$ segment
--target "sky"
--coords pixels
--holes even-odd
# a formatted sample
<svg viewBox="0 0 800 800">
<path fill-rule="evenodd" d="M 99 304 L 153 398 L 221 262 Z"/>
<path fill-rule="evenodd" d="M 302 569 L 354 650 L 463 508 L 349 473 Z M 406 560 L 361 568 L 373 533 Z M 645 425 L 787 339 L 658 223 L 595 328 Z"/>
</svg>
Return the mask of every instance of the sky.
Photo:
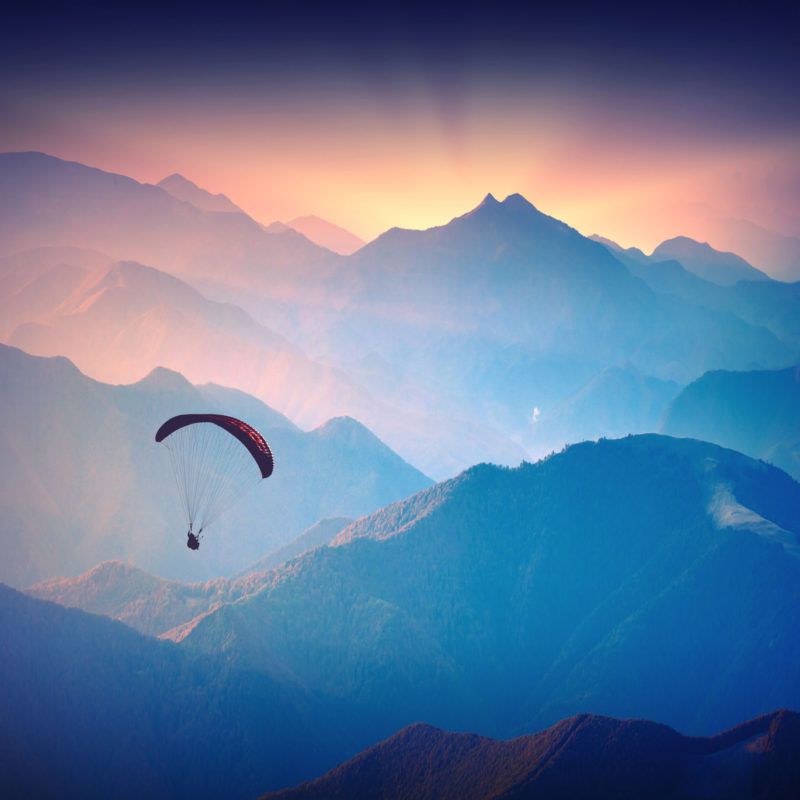
<svg viewBox="0 0 800 800">
<path fill-rule="evenodd" d="M 29 3 L 11 10 L 0 32 L 0 151 L 38 150 L 153 183 L 177 171 L 212 192 L 222 192 L 263 223 L 315 213 L 369 239 L 392 226 L 423 228 L 442 223 L 476 205 L 488 191 L 499 197 L 519 191 L 538 207 L 588 233 L 597 233 L 649 251 L 664 238 L 684 233 L 702 238 L 704 218 L 741 217 L 782 233 L 800 236 L 800 33 L 786 6 L 762 4 L 756 9 L 682 9 L 601 11 L 574 5 L 564 10 L 518 9 L 497 3 L 452 11 L 406 5 L 381 8 L 337 5 L 249 9 L 232 3 L 214 17 L 193 6 L 111 8 L 86 4 L 56 12 Z"/>
</svg>

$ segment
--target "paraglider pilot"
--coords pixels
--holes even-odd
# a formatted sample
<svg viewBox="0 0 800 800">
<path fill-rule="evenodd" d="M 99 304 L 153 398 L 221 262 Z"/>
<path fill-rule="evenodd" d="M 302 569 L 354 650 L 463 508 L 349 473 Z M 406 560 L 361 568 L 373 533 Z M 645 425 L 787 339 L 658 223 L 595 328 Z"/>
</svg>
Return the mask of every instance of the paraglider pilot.
<svg viewBox="0 0 800 800">
<path fill-rule="evenodd" d="M 200 543 L 199 538 L 193 533 L 192 528 L 191 523 L 187 535 L 187 547 L 193 550 L 199 549 Z"/>
</svg>

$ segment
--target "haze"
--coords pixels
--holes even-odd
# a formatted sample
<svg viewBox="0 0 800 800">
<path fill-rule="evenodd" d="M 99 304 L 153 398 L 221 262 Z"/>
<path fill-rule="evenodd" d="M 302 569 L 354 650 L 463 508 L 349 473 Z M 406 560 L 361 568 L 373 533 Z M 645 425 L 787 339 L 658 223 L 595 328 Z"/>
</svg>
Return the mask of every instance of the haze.
<svg viewBox="0 0 800 800">
<path fill-rule="evenodd" d="M 800 234 L 800 114 L 791 76 L 798 73 L 798 55 L 781 20 L 727 12 L 725 21 L 699 11 L 687 16 L 677 11 L 656 21 L 634 13 L 623 24 L 600 17 L 534 12 L 510 18 L 499 8 L 492 19 L 464 12 L 456 21 L 409 10 L 401 21 L 375 11 L 368 15 L 343 12 L 335 21 L 301 18 L 289 11 L 235 15 L 222 25 L 200 14 L 160 16 L 156 31 L 140 16 L 111 11 L 88 14 L 67 39 L 58 37 L 60 18 L 10 20 L 3 39 L 3 65 L 15 77 L 0 89 L 4 121 L 0 134 L 0 150 L 38 150 L 154 183 L 177 171 L 214 193 L 222 192 L 263 224 L 316 213 L 368 240 L 392 226 L 424 228 L 444 223 L 489 191 L 502 198 L 515 191 L 587 234 L 596 233 L 648 250 L 678 232 L 732 250 L 719 228 L 723 219 L 745 219 L 782 235 Z"/>
</svg>

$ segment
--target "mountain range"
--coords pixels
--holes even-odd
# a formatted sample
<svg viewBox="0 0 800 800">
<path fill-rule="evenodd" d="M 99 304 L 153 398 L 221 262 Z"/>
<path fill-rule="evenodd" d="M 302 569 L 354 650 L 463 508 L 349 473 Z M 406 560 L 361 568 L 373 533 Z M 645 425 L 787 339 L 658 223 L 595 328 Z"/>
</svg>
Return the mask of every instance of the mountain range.
<svg viewBox="0 0 800 800">
<path fill-rule="evenodd" d="M 160 368 L 133 385 L 108 385 L 91 380 L 64 358 L 40 358 L 0 345 L 0 397 L 5 413 L 0 432 L 0 460 L 15 467 L 2 472 L 0 490 L 2 559 L 0 578 L 21 587 L 45 578 L 81 573 L 106 559 L 125 559 L 162 576 L 195 581 L 237 572 L 287 542 L 324 517 L 356 517 L 430 485 L 430 480 L 395 454 L 355 419 L 335 418 L 308 433 L 252 396 L 217 385 L 194 386 L 179 374 Z M 160 423 L 179 412 L 220 412 L 246 419 L 264 434 L 276 453 L 279 465 L 274 474 L 221 520 L 203 550 L 189 560 L 185 546 L 185 521 L 181 516 L 166 452 L 153 441 Z"/>
<path fill-rule="evenodd" d="M 650 435 L 576 445 L 541 462 L 510 469 L 482 465 L 354 522 L 333 540 L 268 573 L 254 592 L 222 597 L 169 635 L 176 642 L 155 642 L 110 621 L 4 590 L 0 594 L 2 637 L 0 724 L 18 774 L 44 762 L 41 778 L 72 788 L 91 780 L 109 795 L 122 796 L 133 769 L 141 771 L 150 795 L 248 796 L 311 779 L 420 718 L 440 728 L 506 738 L 541 729 L 576 713 L 652 719 L 693 735 L 707 735 L 779 707 L 800 707 L 800 651 L 796 635 L 800 582 L 800 485 L 776 468 L 708 443 Z M 188 601 L 166 590 L 150 607 L 164 615 Z M 623 737 L 619 756 L 637 775 L 636 752 Z M 652 754 L 659 751 L 640 729 L 623 727 Z M 742 748 L 720 748 L 720 762 L 743 760 Z M 435 773 L 413 766 L 414 753 L 407 753 L 407 776 Z M 89 775 L 88 758 L 109 766 Z M 615 731 L 615 723 L 600 721 L 599 732 Z M 587 756 L 577 736 L 577 758 Z M 581 728 L 591 741 L 594 723 Z"/>
<path fill-rule="evenodd" d="M 745 369 L 757 363 L 772 367 L 785 366 L 797 347 L 760 323 L 747 322 L 727 309 L 720 310 L 651 287 L 600 244 L 587 239 L 563 223 L 540 212 L 518 194 L 501 201 L 489 196 L 473 211 L 443 226 L 425 231 L 390 230 L 351 256 L 348 281 L 339 281 L 348 326 L 331 325 L 326 332 L 314 331 L 314 347 L 328 353 L 351 354 L 346 370 L 371 391 L 384 380 L 385 371 L 356 370 L 351 363 L 376 351 L 384 362 L 410 373 L 444 404 L 494 423 L 535 455 L 543 452 L 530 418 L 534 407 L 544 416 L 609 368 L 630 364 L 645 376 L 683 384 L 711 368 Z M 633 418 L 626 423 L 627 432 L 641 432 Z M 650 402 L 646 393 L 640 397 L 642 407 Z"/>
<path fill-rule="evenodd" d="M 706 374 L 686 387 L 671 403 L 663 421 L 662 431 L 677 436 L 701 437 L 775 464 L 800 481 L 800 366 L 783 370 L 740 372 L 715 371 Z"/>
<path fill-rule="evenodd" d="M 363 240 L 341 227 L 313 215 L 308 215 L 292 219 L 287 225 L 278 221 L 262 228 L 270 233 L 281 233 L 291 229 L 301 234 L 314 243 L 329 250 L 342 255 L 348 255 L 363 246 Z M 246 215 L 244 211 L 223 194 L 213 194 L 205 190 L 178 173 L 174 173 L 161 181 L 156 185 L 178 199 L 191 204 L 199 209 L 207 211 L 236 213 Z"/>
<path fill-rule="evenodd" d="M 768 276 L 734 253 L 717 251 L 707 243 L 699 243 L 688 237 L 680 236 L 665 241 L 656 247 L 651 256 L 654 261 L 676 260 L 689 271 L 707 281 L 721 285 L 733 285 L 742 280 L 749 281 L 764 281 L 769 280 Z"/>
<path fill-rule="evenodd" d="M 0 259 L 0 278 L 4 292 L 5 321 L 1 329 L 7 341 L 37 355 L 65 355 L 95 379 L 118 382 L 137 381 L 155 366 L 166 366 L 182 372 L 194 382 L 210 381 L 245 389 L 306 427 L 318 425 L 333 416 L 354 416 L 366 422 L 390 443 L 398 443 L 404 454 L 438 475 L 450 473 L 457 466 L 497 455 L 516 464 L 525 451 L 486 426 L 471 425 L 409 389 L 408 396 L 417 399 L 399 410 L 397 396 L 385 389 L 377 397 L 342 370 L 308 357 L 301 349 L 274 330 L 259 323 L 239 307 L 210 300 L 183 281 L 161 271 L 132 262 L 116 262 L 100 253 L 73 248 L 41 248 Z"/>
<path fill-rule="evenodd" d="M 244 211 L 236 205 L 224 194 L 213 194 L 205 190 L 178 173 L 173 173 L 155 184 L 179 200 L 189 203 L 199 209 L 214 212 L 225 212 L 246 215 Z"/>
<path fill-rule="evenodd" d="M 359 798 L 363 800 L 486 800 L 531 800 L 549 798 L 641 800 L 753 799 L 790 800 L 800 794 L 800 768 L 796 757 L 800 749 L 800 715 L 790 711 L 778 711 L 739 725 L 716 736 L 692 738 L 684 736 L 665 726 L 641 720 L 621 720 L 591 715 L 571 717 L 539 733 L 502 742 L 467 733 L 449 733 L 425 724 L 412 725 L 316 780 L 288 790 L 267 794 L 262 800 L 322 800 L 326 798 Z"/>
<path fill-rule="evenodd" d="M 704 231 L 704 238 L 708 238 L 719 247 L 740 254 L 753 264 L 757 264 L 767 270 L 777 279 L 792 282 L 800 281 L 800 239 L 795 232 L 771 230 L 750 220 L 723 216 L 715 213 L 703 215 L 700 221 Z"/>
<path fill-rule="evenodd" d="M 604 240 L 605 244 L 628 269 L 633 274 L 640 278 L 657 293 L 680 297 L 683 301 L 735 316 L 751 325 L 768 329 L 779 339 L 795 350 L 800 344 L 800 314 L 797 309 L 800 298 L 800 283 L 785 283 L 773 280 L 740 280 L 734 284 L 720 285 L 704 279 L 693 273 L 676 259 L 659 260 L 654 256 L 649 257 L 636 248 L 623 249 L 608 240 Z M 726 253 L 716 253 L 717 257 L 725 257 Z"/>
<path fill-rule="evenodd" d="M 220 282 L 251 290 L 255 287 L 277 289 L 283 271 L 290 269 L 296 278 L 304 268 L 316 269 L 335 256 L 293 230 L 268 233 L 259 223 L 243 213 L 207 210 L 177 197 L 160 186 L 140 183 L 130 178 L 34 152 L 0 154 L 0 228 L 1 256 L 44 246 L 74 246 L 108 253 L 114 261 L 129 260 L 151 264 L 199 281 Z M 196 199 L 197 193 L 190 190 L 189 195 Z"/>
<path fill-rule="evenodd" d="M 511 469 L 483 465 L 351 524 L 326 547 L 317 548 L 275 570 L 262 590 L 196 618 L 173 635 L 183 646 L 205 654 L 223 654 L 232 666 L 261 671 L 309 688 L 339 708 L 339 734 L 354 747 L 377 740 L 420 718 L 444 728 L 508 737 L 580 712 L 652 718 L 692 733 L 706 733 L 778 706 L 800 706 L 795 610 L 800 596 L 800 486 L 778 469 L 711 444 L 649 435 L 577 445 L 544 461 Z"/>
<path fill-rule="evenodd" d="M 194 654 L 172 644 L 145 637 L 117 622 L 30 598 L 0 584 L 0 743 L 0 786 L 8 799 L 64 797 L 244 798 L 314 777 L 349 755 L 336 736 L 337 720 L 300 687 L 276 683 L 259 672 L 233 670 L 218 657 Z M 543 732 L 501 743 L 476 735 L 447 733 L 427 725 L 415 725 L 372 748 L 318 780 L 278 793 L 276 797 L 582 797 L 589 786 L 609 788 L 618 797 L 722 798 L 791 798 L 797 794 L 798 715 L 778 711 L 709 738 L 687 738 L 660 724 L 585 715 L 566 720 Z"/>
<path fill-rule="evenodd" d="M 57 299 L 57 303 L 14 328 L 8 342 L 38 356 L 66 355 L 95 379 L 114 382 L 138 381 L 158 365 L 178 370 L 197 383 L 209 381 L 235 386 L 257 395 L 302 424 L 313 425 L 359 404 L 359 391 L 343 373 L 313 361 L 283 336 L 255 322 L 240 308 L 208 300 L 191 287 L 166 273 L 132 262 L 118 262 L 96 272 L 85 269 L 84 277 L 72 292 Z"/>
<path fill-rule="evenodd" d="M 643 378 L 631 383 L 625 411 L 615 420 L 613 434 L 650 429 L 653 380 L 686 384 L 711 369 L 743 370 L 784 368 L 800 359 L 798 288 L 773 280 L 718 286 L 678 267 L 704 290 L 695 294 L 687 283 L 679 291 L 649 273 L 662 273 L 661 261 L 642 263 L 589 239 L 514 194 L 500 202 L 490 195 L 474 210 L 426 232 L 392 229 L 346 258 L 319 247 L 293 231 L 268 231 L 245 214 L 201 209 L 159 188 L 39 154 L 6 154 L 0 157 L 0 180 L 11 198 L 4 246 L 7 252 L 45 244 L 88 247 L 128 266 L 114 269 L 113 292 L 133 289 L 132 261 L 175 274 L 206 296 L 239 304 L 280 346 L 281 363 L 304 378 L 288 388 L 279 369 L 274 381 L 239 357 L 217 376 L 194 375 L 188 349 L 172 352 L 188 362 L 169 364 L 196 381 L 212 380 L 250 391 L 307 427 L 342 413 L 360 419 L 398 452 L 438 479 L 484 459 L 514 466 L 525 456 L 546 453 L 554 440 L 576 441 L 583 430 L 565 430 L 552 437 L 539 436 L 548 418 L 568 419 L 561 406 L 577 395 L 591 393 L 609 369 L 632 369 Z M 13 318 L 17 345 L 72 356 L 83 369 L 79 354 L 57 349 L 73 342 L 64 326 L 75 325 L 77 339 L 89 340 L 81 329 L 89 315 L 98 318 L 96 369 L 132 370 L 113 380 L 135 381 L 157 364 L 145 347 L 183 324 L 183 297 L 165 308 L 137 305 L 134 341 L 120 334 L 116 312 L 99 319 L 91 304 L 63 307 L 43 329 L 23 324 L 41 320 L 41 308 L 29 296 L 64 297 L 81 277 L 72 263 L 46 272 L 47 290 L 18 291 Z M 134 374 L 123 349 L 141 355 Z M 90 296 L 105 304 L 106 285 Z M 229 319 L 219 328 L 220 340 L 228 335 Z M 194 314 L 187 334 L 204 320 Z M 543 425 L 531 424 L 537 408 Z"/>
<path fill-rule="evenodd" d="M 293 540 L 248 567 L 232 579 L 216 578 L 198 583 L 188 583 L 160 578 L 130 564 L 119 561 L 104 562 L 74 578 L 55 578 L 35 584 L 25 591 L 31 596 L 107 616 L 125 623 L 139 632 L 153 636 L 177 636 L 180 632 L 174 630 L 226 603 L 230 603 L 261 590 L 273 580 L 270 571 L 314 548 L 328 544 L 351 520 L 341 517 L 322 519 Z"/>
</svg>

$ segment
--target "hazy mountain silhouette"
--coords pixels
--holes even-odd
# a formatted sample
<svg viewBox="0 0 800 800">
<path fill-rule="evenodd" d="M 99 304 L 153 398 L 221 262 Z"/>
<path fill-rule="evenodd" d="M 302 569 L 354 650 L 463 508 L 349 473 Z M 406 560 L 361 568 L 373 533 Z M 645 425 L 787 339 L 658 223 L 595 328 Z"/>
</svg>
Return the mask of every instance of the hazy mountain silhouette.
<svg viewBox="0 0 800 800">
<path fill-rule="evenodd" d="M 315 243 L 341 255 L 349 255 L 362 247 L 365 243 L 362 239 L 343 228 L 313 215 L 296 217 L 288 223 L 289 227 L 299 232 Z"/>
<path fill-rule="evenodd" d="M 535 441 L 539 443 L 538 449 L 546 451 L 559 450 L 565 443 L 605 437 L 619 437 L 631 433 L 654 432 L 659 430 L 662 417 L 668 405 L 682 388 L 673 381 L 662 381 L 643 374 L 631 364 L 607 368 L 593 377 L 577 391 L 548 412 L 538 415 L 535 424 Z"/>
<path fill-rule="evenodd" d="M 145 634 L 156 636 L 166 634 L 225 603 L 233 602 L 259 591 L 271 582 L 270 571 L 314 548 L 327 544 L 352 520 L 343 516 L 321 520 L 287 544 L 254 563 L 233 579 L 219 578 L 197 583 L 189 583 L 156 577 L 132 565 L 118 561 L 104 562 L 74 578 L 56 578 L 38 583 L 25 590 L 31 596 L 114 618 Z"/>
<path fill-rule="evenodd" d="M 225 653 L 232 663 L 292 678 L 341 703 L 341 733 L 372 742 L 416 720 L 504 737 L 583 711 L 654 719 L 693 733 L 708 732 L 781 705 L 800 706 L 800 643 L 796 637 L 795 610 L 800 599 L 800 486 L 780 470 L 708 443 L 650 435 L 578 445 L 537 464 L 506 469 L 483 465 L 353 523 L 327 547 L 316 549 L 276 572 L 268 588 L 239 602 L 225 605 L 179 632 L 183 645 L 204 653 Z"/>
<path fill-rule="evenodd" d="M 180 370 L 195 382 L 210 381 L 233 385 L 253 393 L 306 426 L 317 425 L 335 415 L 350 415 L 364 420 L 387 441 L 399 443 L 406 456 L 432 468 L 436 475 L 450 475 L 462 464 L 493 457 L 517 464 L 526 452 L 485 424 L 470 423 L 408 385 L 402 393 L 384 379 L 380 396 L 373 395 L 340 370 L 308 358 L 302 350 L 234 305 L 211 301 L 184 282 L 166 273 L 128 261 L 109 265 L 96 253 L 75 249 L 65 251 L 53 247 L 0 260 L 0 280 L 8 274 L 9 296 L 4 304 L 10 341 L 38 355 L 66 355 L 96 379 L 123 382 L 135 381 L 159 364 Z M 52 278 L 53 291 L 42 291 L 35 278 L 43 273 Z M 64 252 L 67 263 L 58 262 L 55 255 Z"/>
<path fill-rule="evenodd" d="M 350 256 L 347 279 L 338 281 L 347 313 L 347 327 L 329 326 L 325 340 L 328 353 L 349 353 L 352 360 L 375 352 L 389 364 L 401 366 L 443 403 L 482 419 L 489 419 L 530 448 L 536 445 L 530 421 L 534 407 L 547 414 L 607 366 L 629 362 L 645 375 L 684 383 L 723 361 L 732 368 L 787 365 L 793 357 L 792 350 L 764 327 L 752 325 L 725 311 L 720 311 L 652 290 L 629 271 L 607 248 L 538 210 L 518 194 L 501 202 L 489 195 L 477 208 L 441 227 L 420 231 L 392 229 Z M 352 372 L 372 392 L 380 392 L 381 377 Z"/>
<path fill-rule="evenodd" d="M 489 195 L 475 210 L 426 232 L 392 229 L 347 258 L 318 247 L 294 231 L 270 232 L 245 215 L 201 210 L 159 188 L 36 153 L 0 155 L 0 180 L 8 207 L 0 228 L 6 252 L 46 244 L 90 247 L 113 256 L 167 268 L 216 298 L 234 302 L 314 358 L 293 397 L 279 402 L 275 386 L 286 381 L 266 381 L 262 367 L 200 378 L 190 364 L 171 363 L 194 380 L 212 380 L 250 391 L 306 426 L 344 413 L 362 420 L 396 450 L 436 477 L 448 476 L 479 460 L 515 465 L 524 455 L 538 453 L 532 409 L 548 414 L 608 367 L 628 363 L 652 379 L 685 383 L 712 369 L 780 368 L 797 361 L 800 344 L 788 342 L 782 331 L 798 332 L 796 307 L 782 297 L 776 306 L 771 295 L 743 303 L 749 313 L 654 290 L 622 265 L 625 253 L 615 253 L 538 210 L 518 194 L 499 201 Z M 139 353 L 177 318 L 171 307 L 139 315 L 139 325 L 149 328 L 131 340 L 117 338 L 113 329 L 102 337 L 105 366 L 126 363 L 113 349 L 116 341 Z M 310 375 L 321 365 L 345 372 L 353 381 L 320 382 Z M 645 393 L 633 413 L 641 417 L 649 401 Z M 135 380 L 163 359 L 134 374 L 113 380 Z M 56 276 L 71 286 L 77 275 Z M 48 334 L 52 346 L 64 331 Z M 621 427 L 636 429 L 635 417 Z M 46 292 L 57 298 L 63 287 Z M 41 330 L 28 340 L 33 347 Z"/>
<path fill-rule="evenodd" d="M 59 577 L 40 582 L 25 590 L 31 596 L 114 618 L 143 633 L 154 636 L 165 634 L 224 603 L 232 602 L 259 591 L 272 580 L 268 572 L 314 548 L 327 544 L 352 520 L 344 516 L 322 519 L 291 541 L 256 562 L 231 579 L 218 578 L 196 583 L 190 583 L 160 578 L 130 564 L 119 561 L 106 561 L 74 578 Z"/>
<path fill-rule="evenodd" d="M 212 381 L 245 389 L 304 425 L 319 424 L 330 416 L 370 404 L 364 393 L 341 372 L 308 359 L 302 351 L 278 333 L 257 323 L 240 308 L 209 300 L 188 285 L 173 276 L 133 262 L 118 262 L 105 271 L 90 275 L 69 297 L 36 318 L 18 326 L 10 336 L 10 343 L 38 356 L 66 355 L 81 369 L 98 380 L 121 382 L 137 381 L 157 365 L 179 370 L 194 382 Z"/>
<path fill-rule="evenodd" d="M 250 289 L 277 287 L 285 269 L 292 269 L 296 278 L 305 269 L 326 262 L 332 255 L 293 230 L 267 233 L 259 223 L 242 213 L 209 211 L 179 199 L 161 187 L 137 182 L 133 179 L 39 153 L 0 153 L 0 194 L 3 199 L 0 227 L 1 255 L 48 245 L 68 245 L 98 250 L 118 259 L 128 259 L 155 265 L 197 280 L 226 283 Z"/>
<path fill-rule="evenodd" d="M 133 385 L 111 386 L 86 378 L 65 358 L 35 358 L 13 348 L 0 346 L 0 400 L 5 412 L 0 432 L 0 460 L 15 467 L 3 471 L 0 485 L 1 579 L 21 587 L 47 577 L 80 573 L 101 561 L 122 558 L 160 575 L 194 580 L 241 570 L 272 549 L 287 542 L 323 517 L 343 515 L 354 517 L 411 494 L 431 482 L 394 453 L 355 420 L 338 419 L 305 433 L 284 417 L 246 394 L 216 386 L 193 386 L 180 375 L 160 368 Z M 222 518 L 198 558 L 189 558 L 167 455 L 153 440 L 155 430 L 168 416 L 192 412 L 218 411 L 245 418 L 262 431 L 275 451 L 279 466 L 273 476 Z"/>
<path fill-rule="evenodd" d="M 740 281 L 765 281 L 771 279 L 765 273 L 754 267 L 735 253 L 723 252 L 714 249 L 707 243 L 701 243 L 684 236 L 679 236 L 663 242 L 655 248 L 651 257 L 655 260 L 661 261 L 673 259 L 681 263 L 687 270 L 704 279 L 723 286 L 736 284 Z"/>
<path fill-rule="evenodd" d="M 800 794 L 800 714 L 783 709 L 739 725 L 714 737 L 694 738 L 683 736 L 666 726 L 642 720 L 621 720 L 584 714 L 562 721 L 540 733 L 500 742 L 468 733 L 449 733 L 425 724 L 413 725 L 369 749 L 316 780 L 291 789 L 265 795 L 263 800 L 311 800 L 327 798 L 450 800 L 585 798 L 684 800 L 704 798 L 772 798 L 776 800 L 790 800 Z"/>
<path fill-rule="evenodd" d="M 246 214 L 243 210 L 236 205 L 223 193 L 213 194 L 198 186 L 177 172 L 159 181 L 156 185 L 178 199 L 189 203 L 202 210 L 217 212 L 222 212 Z"/>
<path fill-rule="evenodd" d="M 596 234 L 591 234 L 588 238 L 605 246 L 615 254 L 620 253 L 636 260 L 647 261 L 649 257 L 639 248 L 633 247 L 624 248 L 616 242 L 606 237 Z"/>
<path fill-rule="evenodd" d="M 18 325 L 45 317 L 73 296 L 90 275 L 111 266 L 113 259 L 98 252 L 67 247 L 46 247 L 0 258 L 0 337 L 6 341 Z"/>
<path fill-rule="evenodd" d="M 290 542 L 275 550 L 242 571 L 238 577 L 244 577 L 256 573 L 277 568 L 289 560 L 319 546 L 328 544 L 346 527 L 354 521 L 350 517 L 331 517 L 320 520 Z"/>
<path fill-rule="evenodd" d="M 261 674 L 236 672 L 214 657 L 199 657 L 170 643 L 147 638 L 118 622 L 37 600 L 0 585 L 0 741 L 4 747 L 0 765 L 0 785 L 5 798 L 113 797 L 118 798 L 240 798 L 253 797 L 267 785 L 277 787 L 303 779 L 316 764 L 331 764 L 347 755 L 333 736 L 327 742 L 316 733 L 326 728 L 311 698 L 299 687 L 278 683 Z"/>
<path fill-rule="evenodd" d="M 751 325 L 766 328 L 795 352 L 800 353 L 800 283 L 791 284 L 773 280 L 741 281 L 733 285 L 722 286 L 703 279 L 689 271 L 680 263 L 673 259 L 661 261 L 645 256 L 633 247 L 625 251 L 618 250 L 614 253 L 628 268 L 630 272 L 643 280 L 655 291 L 662 294 L 677 296 L 686 302 L 734 315 Z"/>
<path fill-rule="evenodd" d="M 729 372 L 719 371 L 707 373 L 684 389 L 672 402 L 663 422 L 662 431 L 677 436 L 699 436 L 773 463 L 800 480 L 800 367 L 777 371 Z"/>
<path fill-rule="evenodd" d="M 751 262 L 761 266 L 777 279 L 792 282 L 800 281 L 800 238 L 770 230 L 749 220 L 713 216 L 702 221 L 708 233 L 708 238 L 719 246 L 741 254 Z"/>
<path fill-rule="evenodd" d="M 36 584 L 25 591 L 31 596 L 116 619 L 145 634 L 157 636 L 183 624 L 223 602 L 235 600 L 260 587 L 254 581 L 247 585 L 220 578 L 193 584 L 159 578 L 131 565 L 116 560 L 100 564 L 76 578 L 56 578 Z"/>
</svg>

